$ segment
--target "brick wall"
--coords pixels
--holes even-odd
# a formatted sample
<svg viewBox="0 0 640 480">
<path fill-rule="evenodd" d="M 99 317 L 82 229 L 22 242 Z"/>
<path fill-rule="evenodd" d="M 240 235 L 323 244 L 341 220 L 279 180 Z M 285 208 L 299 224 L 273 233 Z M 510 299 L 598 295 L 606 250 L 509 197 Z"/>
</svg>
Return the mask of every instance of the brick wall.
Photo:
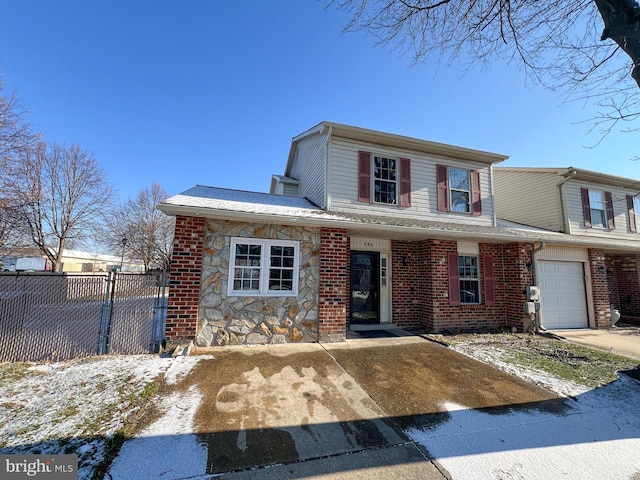
<svg viewBox="0 0 640 480">
<path fill-rule="evenodd" d="M 419 326 L 429 331 L 497 329 L 507 326 L 515 326 L 520 330 L 524 329 L 527 318 L 523 318 L 524 287 L 532 282 L 532 272 L 526 268 L 526 264 L 531 262 L 531 246 L 517 244 L 504 246 L 499 244 L 480 244 L 479 253 L 481 275 L 485 268 L 482 262 L 483 255 L 490 255 L 493 260 L 495 305 L 489 306 L 484 303 L 485 284 L 481 279 L 482 305 L 449 305 L 447 253 L 457 252 L 457 241 L 431 240 L 422 241 L 392 241 L 393 295 L 392 306 L 394 323 L 402 327 L 412 327 Z"/>
<path fill-rule="evenodd" d="M 524 304 L 527 300 L 525 288 L 534 284 L 532 258 L 533 244 L 512 243 L 503 246 L 503 256 L 505 268 L 503 281 L 505 294 L 505 311 L 507 326 L 516 328 L 521 331 L 527 331 L 535 327 L 534 322 L 529 315 L 524 314 Z"/>
<path fill-rule="evenodd" d="M 318 322 L 318 332 L 320 341 L 329 342 L 342 341 L 346 339 L 347 314 L 349 299 L 349 240 L 346 230 L 337 228 L 321 228 L 320 260 L 320 277 L 318 297 L 319 301 Z"/>
<path fill-rule="evenodd" d="M 195 339 L 197 328 L 202 256 L 202 247 L 204 228 L 204 218 L 177 216 L 176 221 L 170 277 L 171 281 L 169 293 L 166 328 L 166 339 L 170 342 Z"/>
<path fill-rule="evenodd" d="M 616 255 L 606 257 L 607 278 L 609 290 L 609 299 L 610 303 L 615 305 L 622 315 L 636 317 L 640 317 L 640 258 L 636 255 Z"/>
<path fill-rule="evenodd" d="M 607 275 L 604 250 L 598 249 L 588 249 L 588 255 L 589 259 L 593 302 L 595 317 L 595 328 L 602 328 L 610 326 L 610 309 L 609 292 L 607 279 Z"/>
</svg>

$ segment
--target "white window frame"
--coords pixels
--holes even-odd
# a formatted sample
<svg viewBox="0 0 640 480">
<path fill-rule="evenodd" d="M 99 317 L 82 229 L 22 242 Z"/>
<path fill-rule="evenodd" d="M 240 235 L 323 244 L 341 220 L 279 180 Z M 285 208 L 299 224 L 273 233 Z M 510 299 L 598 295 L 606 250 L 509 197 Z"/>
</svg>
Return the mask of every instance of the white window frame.
<svg viewBox="0 0 640 480">
<path fill-rule="evenodd" d="M 228 296 L 297 296 L 300 271 L 300 265 L 299 261 L 300 251 L 300 246 L 298 241 L 271 239 L 259 239 L 251 238 L 235 237 L 231 239 L 229 257 L 228 290 Z M 257 245 L 261 246 L 260 257 L 260 265 L 255 267 L 260 269 L 259 285 L 259 289 L 251 290 L 235 290 L 234 285 L 235 281 L 236 257 L 235 253 L 237 244 L 244 245 Z M 294 247 L 293 283 L 292 290 L 269 290 L 269 279 L 271 267 L 271 246 Z"/>
<path fill-rule="evenodd" d="M 399 158 L 373 154 L 371 167 L 372 171 L 371 179 L 372 177 L 372 199 L 373 203 L 384 205 L 392 205 L 399 206 Z M 393 202 L 381 202 L 376 200 L 376 182 L 387 183 L 395 185 Z M 376 159 L 391 161 L 395 162 L 395 166 L 393 170 L 395 177 L 393 180 L 380 177 L 381 178 L 376 177 Z"/>
<path fill-rule="evenodd" d="M 608 220 L 607 215 L 606 200 L 604 192 L 599 190 L 588 189 L 589 199 L 589 204 L 592 228 L 608 229 Z M 593 212 L 602 212 L 602 216 L 603 224 L 596 223 L 596 217 Z M 594 208 L 595 204 L 600 206 L 603 208 Z"/>
<path fill-rule="evenodd" d="M 449 211 L 455 213 L 468 213 L 468 214 L 472 213 L 472 203 L 471 180 L 471 171 L 468 169 L 453 167 L 447 167 L 447 178 L 449 201 Z M 451 176 L 452 171 L 466 172 L 467 177 L 468 189 L 466 190 L 454 188 Z M 462 211 L 453 209 L 454 205 L 452 195 L 453 192 L 462 192 L 467 194 L 466 210 Z"/>
<path fill-rule="evenodd" d="M 458 253 L 458 271 L 459 279 L 460 301 L 461 305 L 474 305 L 481 304 L 482 299 L 481 290 L 481 283 L 480 260 L 479 255 L 475 254 L 462 254 Z M 471 302 L 463 301 L 463 282 L 473 282 L 477 284 L 477 301 Z M 472 277 L 464 276 L 460 266 L 460 259 L 466 257 L 470 257 L 475 258 L 475 266 L 476 276 Z"/>
<path fill-rule="evenodd" d="M 636 229 L 640 232 L 640 197 L 638 196 L 634 196 L 633 199 L 633 206 L 635 218 Z"/>
</svg>

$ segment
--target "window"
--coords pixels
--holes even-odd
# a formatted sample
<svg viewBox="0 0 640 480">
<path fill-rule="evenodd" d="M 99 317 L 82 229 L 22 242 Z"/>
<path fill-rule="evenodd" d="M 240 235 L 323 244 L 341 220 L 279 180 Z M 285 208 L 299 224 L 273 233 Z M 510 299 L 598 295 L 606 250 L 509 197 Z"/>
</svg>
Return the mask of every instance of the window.
<svg viewBox="0 0 640 480">
<path fill-rule="evenodd" d="M 456 212 L 461 212 L 470 213 L 470 201 L 471 193 L 469 175 L 469 171 L 455 168 L 449 168 L 450 201 L 451 206 L 450 210 Z"/>
<path fill-rule="evenodd" d="M 606 210 L 606 202 L 604 196 L 604 192 L 598 191 L 589 190 L 589 200 L 591 220 L 592 226 L 595 227 L 606 228 L 607 223 Z"/>
<path fill-rule="evenodd" d="M 410 158 L 391 158 L 381 155 L 373 155 L 369 152 L 359 151 L 358 156 L 358 202 L 367 203 L 374 203 L 407 207 L 411 207 L 411 175 Z"/>
<path fill-rule="evenodd" d="M 460 287 L 460 304 L 475 304 L 480 303 L 480 284 L 478 264 L 478 256 L 460 255 L 458 258 L 458 271 Z"/>
<path fill-rule="evenodd" d="M 394 159 L 375 156 L 374 159 L 374 203 L 396 204 L 396 189 L 397 183 L 396 160 Z"/>
<path fill-rule="evenodd" d="M 468 213 L 475 215 L 482 215 L 482 211 L 480 185 L 480 172 L 478 171 L 451 167 L 444 165 L 436 165 L 437 195 L 437 210 L 441 212 Z"/>
<path fill-rule="evenodd" d="M 267 295 L 288 296 L 297 295 L 299 271 L 298 255 L 299 245 L 296 241 L 234 238 L 231 243 L 231 251 L 228 295 Z"/>
<path fill-rule="evenodd" d="M 605 191 L 593 190 L 585 188 L 580 189 L 582 204 L 585 229 L 595 227 L 611 230 L 615 230 L 615 222 L 612 196 L 611 192 Z"/>
<path fill-rule="evenodd" d="M 637 229 L 640 224 L 640 197 L 638 196 L 634 196 L 632 206 L 633 204 L 633 209 L 634 219 L 632 232 L 637 234 Z"/>
<path fill-rule="evenodd" d="M 449 304 L 455 306 L 480 304 L 481 299 L 480 294 L 481 287 L 480 283 L 482 280 L 483 298 L 484 305 L 490 307 L 496 304 L 495 280 L 494 276 L 493 258 L 490 254 L 478 255 L 471 255 L 464 252 L 460 253 L 456 252 L 450 252 L 447 254 L 448 264 L 448 288 Z M 482 263 L 480 268 L 480 258 Z"/>
</svg>

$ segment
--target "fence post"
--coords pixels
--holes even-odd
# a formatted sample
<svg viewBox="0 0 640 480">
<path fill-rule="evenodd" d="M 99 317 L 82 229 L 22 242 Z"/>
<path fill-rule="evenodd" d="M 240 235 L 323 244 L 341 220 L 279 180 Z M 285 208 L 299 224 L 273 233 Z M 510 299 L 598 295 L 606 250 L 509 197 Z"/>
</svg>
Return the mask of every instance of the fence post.
<svg viewBox="0 0 640 480">
<path fill-rule="evenodd" d="M 115 292 L 116 272 L 112 271 L 108 273 L 106 281 L 105 297 L 103 302 L 99 333 L 97 355 L 105 355 L 109 353 L 111 327 L 113 315 L 113 303 Z"/>
<path fill-rule="evenodd" d="M 150 352 L 155 353 L 159 352 L 164 346 L 162 343 L 164 339 L 164 327 L 166 319 L 167 306 L 166 291 L 167 271 L 163 270 L 158 273 L 156 277 L 158 284 L 156 297 L 154 300 L 154 304 L 152 317 L 151 336 L 149 350 Z"/>
</svg>

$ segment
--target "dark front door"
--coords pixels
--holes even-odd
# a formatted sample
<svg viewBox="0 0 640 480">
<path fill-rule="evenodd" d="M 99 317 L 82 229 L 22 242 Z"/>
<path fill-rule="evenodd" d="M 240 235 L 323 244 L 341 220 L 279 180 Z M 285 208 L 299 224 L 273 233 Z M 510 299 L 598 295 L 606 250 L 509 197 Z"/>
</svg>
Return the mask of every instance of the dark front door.
<svg viewBox="0 0 640 480">
<path fill-rule="evenodd" d="M 377 252 L 371 252 L 351 251 L 351 297 L 350 322 L 354 324 L 376 324 L 380 323 L 379 309 L 379 274 L 380 254 Z"/>
</svg>

